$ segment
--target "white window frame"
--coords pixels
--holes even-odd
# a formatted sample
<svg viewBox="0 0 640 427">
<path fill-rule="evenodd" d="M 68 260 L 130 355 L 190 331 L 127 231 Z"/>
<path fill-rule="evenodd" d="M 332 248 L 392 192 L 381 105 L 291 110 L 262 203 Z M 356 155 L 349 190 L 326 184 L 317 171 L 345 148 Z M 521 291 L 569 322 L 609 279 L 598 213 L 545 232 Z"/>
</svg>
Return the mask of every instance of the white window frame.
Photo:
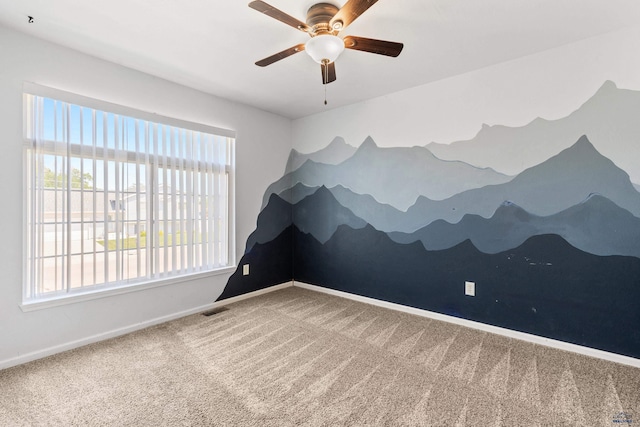
<svg viewBox="0 0 640 427">
<path fill-rule="evenodd" d="M 24 159 L 23 207 L 24 211 L 23 267 L 23 296 L 21 308 L 27 311 L 97 298 L 177 283 L 234 271 L 236 267 L 235 222 L 235 132 L 229 130 L 154 114 L 52 88 L 31 83 L 23 83 L 24 103 L 23 135 Z M 33 238 L 34 229 L 28 214 L 30 210 L 32 195 L 38 191 L 29 189 L 30 157 L 33 151 L 34 138 L 28 101 L 33 95 L 67 103 L 155 124 L 227 138 L 229 157 L 225 168 L 228 185 L 226 201 L 227 205 L 226 250 L 227 262 L 223 265 L 200 267 L 186 271 L 171 271 L 167 275 L 166 271 L 136 280 L 110 281 L 101 285 L 92 284 L 78 288 L 61 290 L 34 295 L 34 287 L 30 280 L 34 266 L 33 253 L 29 239 Z M 155 156 L 155 161 L 148 163 L 150 153 L 146 153 L 147 169 L 158 173 L 162 169 L 165 175 L 168 167 L 159 166 L 165 162 L 172 163 L 171 158 Z M 99 158 L 95 149 L 86 151 L 86 146 L 80 146 L 80 153 L 73 152 L 74 157 L 85 159 Z M 174 153 L 173 159 L 183 162 L 183 166 L 188 164 L 187 154 Z M 60 142 L 44 141 L 55 151 Z M 156 228 L 159 219 L 155 216 L 149 225 Z M 158 190 L 151 195 L 157 202 Z M 192 163 L 193 170 L 199 170 L 199 165 Z M 145 155 L 140 147 L 138 154 Z M 62 142 L 63 146 L 71 145 Z"/>
</svg>

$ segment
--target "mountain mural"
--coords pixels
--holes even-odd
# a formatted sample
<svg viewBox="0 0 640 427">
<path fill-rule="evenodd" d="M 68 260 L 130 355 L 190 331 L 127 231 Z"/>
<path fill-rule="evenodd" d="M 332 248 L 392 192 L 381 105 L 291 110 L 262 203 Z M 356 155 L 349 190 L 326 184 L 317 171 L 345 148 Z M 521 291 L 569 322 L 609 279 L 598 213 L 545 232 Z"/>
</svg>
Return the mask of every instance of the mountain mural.
<svg viewBox="0 0 640 427">
<path fill-rule="evenodd" d="M 361 228 L 367 225 L 366 221 L 356 216 L 348 209 L 339 204 L 331 192 L 323 186 L 314 190 L 314 192 L 293 205 L 277 195 L 272 194 L 266 207 L 260 214 L 258 220 L 258 228 L 248 237 L 246 248 L 248 252 L 255 244 L 268 242 L 276 237 L 289 226 L 293 224 L 302 232 L 311 234 L 322 243 L 326 242 L 340 225 L 347 225 L 353 228 Z"/>
<path fill-rule="evenodd" d="M 506 183 L 464 191 L 444 200 L 432 200 L 422 196 L 405 213 L 389 205 L 378 202 L 372 195 L 358 194 L 340 184 L 329 189 L 340 204 L 377 229 L 388 232 L 396 231 L 411 233 L 437 220 L 441 220 L 451 223 L 458 223 L 465 215 L 472 214 L 489 218 L 504 201 L 510 201 L 535 216 L 549 216 L 581 204 L 591 193 L 597 193 L 640 218 L 640 194 L 631 183 L 627 174 L 598 152 L 584 135 L 570 147 L 542 163 L 524 171 Z M 318 187 L 308 187 L 299 183 L 279 194 L 295 203 L 313 192 Z M 373 175 L 376 171 L 367 171 Z"/>
<path fill-rule="evenodd" d="M 317 163 L 309 159 L 298 169 L 286 175 L 268 188 L 263 201 L 263 208 L 269 200 L 267 194 L 277 194 L 300 182 L 308 187 L 320 186 L 333 187 L 340 184 L 359 194 L 369 194 L 381 203 L 387 203 L 401 210 L 405 210 L 414 203 L 419 196 L 427 197 L 437 200 L 449 197 L 462 191 L 487 185 L 503 183 L 508 181 L 512 178 L 487 168 L 481 169 L 462 162 L 440 160 L 423 147 L 379 148 L 369 136 L 351 157 L 337 165 Z"/>
<path fill-rule="evenodd" d="M 510 200 L 530 213 L 541 216 L 552 215 L 580 203 L 591 193 L 597 193 L 602 195 L 634 215 L 640 217 L 640 195 L 630 181 L 627 173 L 619 168 L 612 162 L 597 152 L 586 136 L 582 136 L 575 144 L 540 164 L 523 171 L 508 183 L 484 187 L 463 192 L 443 201 L 435 201 L 421 196 L 407 212 L 407 220 L 400 231 L 411 231 L 439 219 L 451 222 L 459 222 L 464 214 L 473 213 L 488 218 L 503 201 Z"/>
<path fill-rule="evenodd" d="M 282 191 L 277 195 L 281 198 L 292 204 L 296 203 L 308 196 L 316 192 L 320 187 L 308 187 L 301 183 L 297 183 L 292 187 Z"/>
<path fill-rule="evenodd" d="M 289 173 L 297 169 L 304 164 L 307 160 L 311 160 L 316 163 L 332 164 L 335 165 L 340 163 L 353 155 L 357 149 L 357 148 L 346 143 L 343 138 L 337 137 L 326 147 L 316 152 L 307 154 L 300 153 L 294 149 L 292 149 L 286 167 L 285 174 Z"/>
<path fill-rule="evenodd" d="M 489 126 L 485 125 L 473 139 L 465 141 L 458 141 L 447 144 L 430 143 L 426 146 L 433 154 L 442 159 L 463 161 L 481 167 L 488 167 L 509 175 L 515 175 L 530 167 L 540 163 L 571 145 L 582 135 L 586 135 L 598 150 L 630 175 L 632 182 L 640 185 L 640 121 L 637 116 L 640 109 L 640 91 L 636 91 L 617 88 L 614 82 L 606 81 L 593 96 L 569 116 L 556 120 L 546 120 L 539 117 L 523 127 Z"/>
<path fill-rule="evenodd" d="M 339 226 L 347 225 L 352 228 L 364 228 L 367 224 L 365 221 L 357 217 L 348 209 L 339 204 L 333 195 L 326 187 L 322 186 L 311 196 L 305 198 L 294 206 L 293 211 L 293 223 L 301 232 L 313 235 L 319 242 L 323 243 L 330 239 Z"/>
<path fill-rule="evenodd" d="M 392 231 L 397 229 L 403 221 L 405 212 L 399 210 L 390 205 L 377 202 L 372 196 L 364 194 L 357 194 L 346 188 L 340 185 L 328 189 L 333 195 L 338 203 L 350 210 L 354 215 L 362 219 L 373 226 L 377 229 L 385 231 Z M 279 196 L 293 204 L 316 192 L 319 187 L 308 187 L 298 183 L 293 187 L 280 193 Z"/>
<path fill-rule="evenodd" d="M 325 149 L 304 155 L 292 149 L 284 176 L 267 188 L 255 231 L 249 236 L 240 265 L 251 264 L 251 275 L 243 277 L 241 267 L 232 275 L 220 299 L 226 298 L 294 280 L 625 355 L 640 358 L 640 311 L 636 306 L 640 298 L 640 193 L 631 176 L 639 165 L 636 117 L 640 116 L 639 92 L 619 89 L 609 81 L 592 98 L 566 118 L 554 121 L 539 119 L 522 128 L 486 127 L 471 141 L 455 142 L 447 146 L 381 148 L 369 137 L 356 149 L 337 136 Z M 464 281 L 476 281 L 476 297 L 464 296 Z"/>
<path fill-rule="evenodd" d="M 563 211 L 546 217 L 531 214 L 512 202 L 506 201 L 501 204 L 490 218 L 468 213 L 457 223 L 450 223 L 440 219 L 412 233 L 393 231 L 387 233 L 393 241 L 404 244 L 420 241 L 427 250 L 447 249 L 469 239 L 479 251 L 492 254 L 517 247 L 532 236 L 555 233 L 576 248 L 588 253 L 605 256 L 619 255 L 640 257 L 640 219 L 601 195 L 591 194 L 586 200 Z M 372 225 L 341 204 L 330 190 L 325 187 L 318 187 L 312 193 L 292 204 L 275 195 L 271 196 L 269 203 L 259 216 L 257 229 L 247 240 L 247 251 L 257 243 L 264 243 L 273 239 L 292 223 L 301 231 L 311 235 L 321 243 L 325 243 L 341 225 L 357 229 Z"/>
<path fill-rule="evenodd" d="M 599 195 L 592 194 L 583 202 L 551 216 L 543 217 L 533 215 L 511 202 L 504 202 L 489 219 L 476 215 L 466 214 L 460 222 L 453 224 L 439 219 L 413 233 L 391 232 L 388 236 L 397 243 L 409 243 L 420 241 L 427 250 L 438 250 L 450 248 L 466 240 L 470 240 L 481 252 L 492 254 L 517 247 L 533 236 L 547 234 L 556 234 L 564 239 L 574 247 L 588 253 L 599 255 L 622 255 L 640 257 L 640 218 L 621 208 L 606 198 Z"/>
</svg>

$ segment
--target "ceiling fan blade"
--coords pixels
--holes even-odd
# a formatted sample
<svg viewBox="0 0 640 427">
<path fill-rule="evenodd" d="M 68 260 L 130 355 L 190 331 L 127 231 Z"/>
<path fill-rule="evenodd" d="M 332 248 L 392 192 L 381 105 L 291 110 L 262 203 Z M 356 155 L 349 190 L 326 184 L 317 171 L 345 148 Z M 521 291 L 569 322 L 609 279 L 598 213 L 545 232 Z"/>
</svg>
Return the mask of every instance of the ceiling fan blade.
<svg viewBox="0 0 640 427">
<path fill-rule="evenodd" d="M 249 7 L 267 15 L 292 27 L 304 32 L 308 32 L 309 28 L 308 25 L 301 21 L 260 0 L 256 0 L 249 3 Z"/>
<path fill-rule="evenodd" d="M 259 66 L 264 67 L 299 52 L 304 51 L 305 47 L 305 44 L 300 44 L 284 50 L 273 55 L 256 62 L 255 64 Z"/>
<path fill-rule="evenodd" d="M 348 0 L 346 4 L 341 8 L 331 20 L 330 23 L 331 28 L 341 30 L 348 26 L 370 7 L 379 0 Z M 335 26 L 338 21 L 342 22 L 341 26 L 337 27 Z"/>
<path fill-rule="evenodd" d="M 321 63 L 321 67 L 323 84 L 327 84 L 332 82 L 336 80 L 335 63 L 336 62 L 332 62 L 326 65 Z M 327 67 L 326 71 L 325 72 L 325 67 Z"/>
<path fill-rule="evenodd" d="M 345 48 L 363 51 L 387 56 L 396 57 L 400 54 L 403 48 L 403 44 L 395 42 L 352 36 L 344 37 Z"/>
</svg>

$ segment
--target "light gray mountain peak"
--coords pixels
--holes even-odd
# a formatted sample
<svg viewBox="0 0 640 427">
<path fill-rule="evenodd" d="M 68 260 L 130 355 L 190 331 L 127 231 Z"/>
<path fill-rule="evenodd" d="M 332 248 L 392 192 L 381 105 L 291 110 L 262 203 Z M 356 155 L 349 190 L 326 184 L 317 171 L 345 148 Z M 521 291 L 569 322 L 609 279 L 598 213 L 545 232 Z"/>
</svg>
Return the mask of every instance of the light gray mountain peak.
<svg viewBox="0 0 640 427">
<path fill-rule="evenodd" d="M 440 159 L 461 160 L 480 167 L 491 167 L 497 171 L 511 175 L 517 174 L 530 167 L 540 163 L 573 144 L 582 135 L 587 135 L 589 139 L 600 152 L 629 174 L 633 182 L 640 183 L 640 143 L 640 91 L 636 91 L 618 88 L 614 82 L 607 80 L 594 94 L 573 112 L 566 117 L 555 120 L 537 118 L 522 127 L 492 126 L 484 125 L 474 138 L 464 141 L 456 141 L 449 144 L 431 143 L 426 146 Z"/>
<path fill-rule="evenodd" d="M 316 152 L 305 154 L 301 153 L 294 149 L 291 150 L 285 172 L 286 173 L 292 172 L 300 167 L 308 160 L 312 160 L 317 163 L 331 164 L 334 165 L 338 164 L 350 157 L 356 151 L 356 147 L 347 144 L 343 138 L 338 136 L 334 138 L 328 146 Z"/>
</svg>

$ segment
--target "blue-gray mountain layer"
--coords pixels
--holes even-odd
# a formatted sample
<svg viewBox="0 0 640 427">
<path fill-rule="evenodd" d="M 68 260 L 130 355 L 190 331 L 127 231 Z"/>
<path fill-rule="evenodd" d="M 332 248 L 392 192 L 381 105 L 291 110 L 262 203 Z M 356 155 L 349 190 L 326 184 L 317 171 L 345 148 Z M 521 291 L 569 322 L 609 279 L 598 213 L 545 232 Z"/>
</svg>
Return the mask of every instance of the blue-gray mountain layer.
<svg viewBox="0 0 640 427">
<path fill-rule="evenodd" d="M 547 234 L 559 235 L 573 246 L 585 252 L 602 256 L 617 255 L 640 257 L 640 219 L 601 195 L 591 194 L 586 200 L 563 211 L 549 216 L 532 215 L 511 201 L 504 201 L 489 219 L 473 214 L 467 214 L 456 224 L 439 219 L 412 233 L 388 232 L 390 238 L 399 243 L 411 243 L 419 241 L 429 250 L 448 249 L 468 239 L 483 253 L 496 253 L 517 247 L 532 236 Z M 248 250 L 257 242 L 262 243 L 271 240 L 289 225 L 286 212 L 293 212 L 292 220 L 301 231 L 311 234 L 322 243 L 328 240 L 340 225 L 348 225 L 352 228 L 363 228 L 368 222 L 359 216 L 369 207 L 386 213 L 393 222 L 400 223 L 405 213 L 386 205 L 378 204 L 368 195 L 357 195 L 339 186 L 330 189 L 301 187 L 296 186 L 301 194 L 311 193 L 291 203 L 273 194 L 266 209 L 260 215 L 258 229 L 250 237 L 247 243 Z M 340 197 L 347 197 L 354 208 L 347 209 L 340 201 Z"/>
<path fill-rule="evenodd" d="M 598 193 L 640 218 L 640 195 L 631 183 L 627 174 L 608 159 L 599 154 L 584 135 L 574 145 L 542 163 L 524 171 L 507 183 L 498 185 L 488 186 L 463 192 L 443 201 L 434 201 L 421 196 L 416 203 L 407 212 L 406 220 L 397 231 L 412 232 L 439 219 L 454 223 L 460 221 L 465 214 L 473 213 L 488 218 L 503 201 L 509 200 L 521 207 L 529 213 L 540 216 L 549 216 L 579 204 L 592 193 Z"/>
<path fill-rule="evenodd" d="M 281 192 L 277 195 L 281 198 L 292 204 L 297 203 L 306 197 L 316 192 L 320 188 L 319 186 L 311 187 L 306 186 L 301 183 L 297 183 L 296 185 Z"/>
<path fill-rule="evenodd" d="M 328 189 L 339 203 L 347 208 L 356 216 L 364 220 L 378 230 L 389 231 L 396 230 L 402 222 L 406 213 L 397 209 L 390 205 L 377 202 L 373 197 L 367 194 L 357 194 L 346 188 L 340 185 Z M 320 187 L 308 187 L 298 183 L 293 187 L 280 193 L 279 196 L 290 203 L 294 204 L 314 193 Z"/>
<path fill-rule="evenodd" d="M 414 203 L 419 196 L 427 197 L 436 200 L 441 200 L 468 189 L 507 182 L 512 178 L 487 168 L 481 169 L 462 162 L 440 160 L 424 147 L 379 148 L 371 138 L 367 138 L 352 156 L 338 165 L 329 165 L 308 160 L 298 169 L 286 175 L 268 188 L 263 201 L 263 208 L 267 204 L 270 193 L 278 194 L 300 182 L 309 187 L 323 186 L 332 187 L 341 185 L 359 194 L 369 194 L 379 202 L 389 204 L 400 210 L 405 210 Z"/>
<path fill-rule="evenodd" d="M 311 194 L 293 204 L 272 193 L 266 208 L 259 215 L 257 228 L 248 238 L 245 252 L 249 253 L 255 244 L 268 242 L 277 236 L 293 223 L 301 232 L 311 234 L 316 239 L 322 243 L 328 240 L 339 226 L 347 225 L 355 229 L 365 227 L 367 223 L 353 214 L 350 210 L 340 204 L 326 187 L 320 187 Z"/>
<path fill-rule="evenodd" d="M 440 201 L 420 197 L 415 205 L 403 212 L 389 205 L 380 203 L 368 194 L 358 194 L 340 185 L 329 188 L 339 203 L 379 230 L 387 232 L 399 231 L 411 233 L 437 220 L 442 220 L 451 223 L 458 223 L 465 215 L 473 214 L 488 218 L 493 215 L 497 206 L 508 200 L 518 205 L 533 215 L 540 216 L 554 215 L 575 205 L 580 205 L 591 193 L 597 193 L 640 218 L 640 194 L 630 182 L 628 175 L 609 160 L 598 153 L 586 137 L 582 137 L 574 145 L 548 160 L 523 172 L 507 183 L 470 190 Z M 282 194 L 294 201 L 300 200 L 315 189 L 298 184 L 291 189 L 285 190 Z"/>
<path fill-rule="evenodd" d="M 348 209 L 339 204 L 332 194 L 326 187 L 322 186 L 312 195 L 305 198 L 293 206 L 293 223 L 301 232 L 311 234 L 322 244 L 331 237 L 339 226 L 347 225 L 352 228 L 356 229 L 365 227 L 368 224 L 362 219 L 357 217 Z"/>
<path fill-rule="evenodd" d="M 353 155 L 357 149 L 357 148 L 346 143 L 342 137 L 336 137 L 328 146 L 316 152 L 307 154 L 300 153 L 294 149 L 290 153 L 285 172 L 285 174 L 294 171 L 304 164 L 308 159 L 318 163 L 330 164 L 335 165 L 340 163 Z"/>
<path fill-rule="evenodd" d="M 438 219 L 422 229 L 410 234 L 397 232 L 389 233 L 390 238 L 399 243 L 409 243 L 420 241 L 427 250 L 439 250 L 451 248 L 469 239 L 479 251 L 492 254 L 518 247 L 532 236 L 547 234 L 555 234 L 560 236 L 573 246 L 585 252 L 601 256 L 618 255 L 640 257 L 640 219 L 601 195 L 591 195 L 587 200 L 566 210 L 550 216 L 542 217 L 530 214 L 518 206 L 510 202 L 503 203 L 489 220 L 477 215 L 465 215 L 460 222 L 453 224 Z"/>
</svg>

